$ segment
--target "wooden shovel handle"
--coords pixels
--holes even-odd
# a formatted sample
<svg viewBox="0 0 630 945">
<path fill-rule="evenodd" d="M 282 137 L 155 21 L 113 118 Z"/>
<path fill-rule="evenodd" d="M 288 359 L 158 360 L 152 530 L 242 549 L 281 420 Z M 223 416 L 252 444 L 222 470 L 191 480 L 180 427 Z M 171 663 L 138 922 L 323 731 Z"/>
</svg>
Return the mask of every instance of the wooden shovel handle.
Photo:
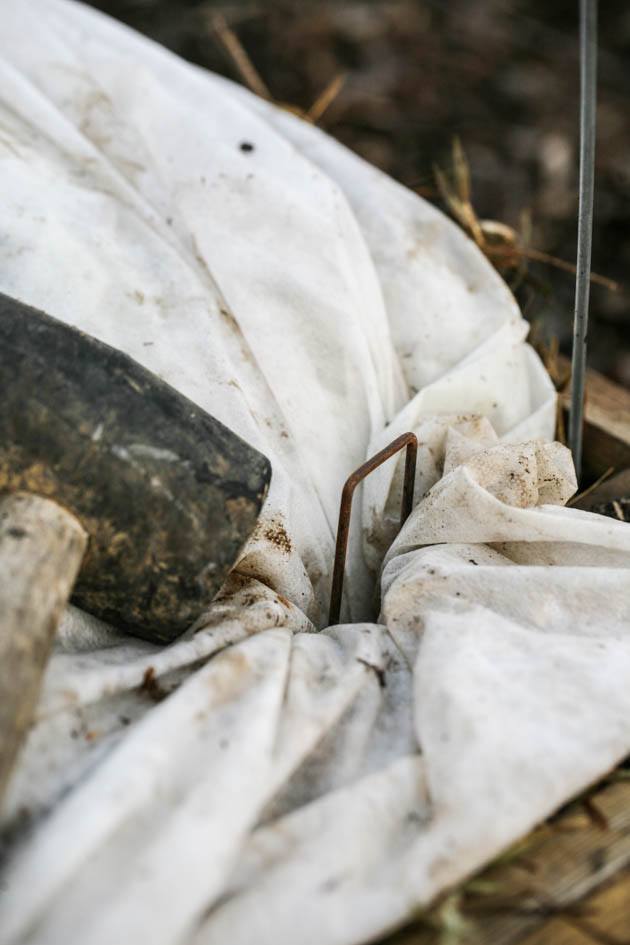
<svg viewBox="0 0 630 945">
<path fill-rule="evenodd" d="M 88 536 L 73 515 L 51 500 L 25 493 L 15 493 L 0 498 L 0 802 L 3 796 L 19 749 L 32 723 L 42 678 L 62 611 L 68 600 L 83 558 Z"/>
</svg>

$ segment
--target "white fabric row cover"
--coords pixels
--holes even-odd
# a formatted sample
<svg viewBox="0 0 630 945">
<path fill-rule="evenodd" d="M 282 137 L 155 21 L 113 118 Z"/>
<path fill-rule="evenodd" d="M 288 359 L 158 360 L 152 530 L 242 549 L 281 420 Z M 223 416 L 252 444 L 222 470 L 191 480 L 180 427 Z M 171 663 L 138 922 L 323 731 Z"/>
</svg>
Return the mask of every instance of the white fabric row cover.
<svg viewBox="0 0 630 945">
<path fill-rule="evenodd" d="M 472 243 L 441 213 L 294 116 L 184 62 L 92 10 L 61 0 L 3 0 L 0 36 L 0 192 L 3 206 L 0 288 L 129 353 L 271 457 L 274 480 L 259 525 L 210 611 L 176 643 L 164 648 L 130 638 L 69 607 L 45 680 L 35 725 L 20 759 L 1 816 L 4 845 L 0 900 L 0 940 L 7 945 L 107 945 L 144 939 L 155 945 L 359 945 L 388 932 L 498 853 L 630 752 L 630 596 L 626 593 L 630 535 L 625 524 L 563 507 L 576 486 L 569 453 L 553 440 L 555 395 L 510 292 Z M 325 628 L 338 506 L 343 480 L 368 456 L 408 429 L 420 437 L 415 510 L 396 538 L 402 465 L 392 461 L 367 481 L 354 515 L 342 626 Z"/>
</svg>

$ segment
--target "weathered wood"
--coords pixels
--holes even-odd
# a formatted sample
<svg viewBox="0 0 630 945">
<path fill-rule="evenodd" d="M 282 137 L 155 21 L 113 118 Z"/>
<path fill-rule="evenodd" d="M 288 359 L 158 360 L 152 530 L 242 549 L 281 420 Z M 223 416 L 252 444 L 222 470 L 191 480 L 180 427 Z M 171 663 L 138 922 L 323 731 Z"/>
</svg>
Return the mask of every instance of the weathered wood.
<svg viewBox="0 0 630 945">
<path fill-rule="evenodd" d="M 523 941 L 522 945 L 603 945 L 572 922 L 562 918 L 552 918 Z"/>
<path fill-rule="evenodd" d="M 596 478 L 612 467 L 618 472 L 630 466 L 630 391 L 616 384 L 591 368 L 586 375 L 585 425 L 584 434 L 584 471 L 592 478 Z M 567 393 L 562 396 L 563 405 L 568 408 L 571 393 Z M 560 366 L 569 366 L 568 359 L 560 358 Z"/>
<path fill-rule="evenodd" d="M 0 294 L 0 386 L 4 399 L 0 415 L 0 493 L 21 490 L 51 497 L 75 514 L 91 538 L 73 598 L 78 605 L 106 621 L 155 642 L 169 642 L 191 625 L 214 598 L 255 526 L 271 477 L 270 461 L 218 421 L 125 354 L 14 299 Z"/>
<path fill-rule="evenodd" d="M 24 493 L 17 493 L 0 499 L 0 800 L 3 795 L 20 746 L 31 724 L 43 674 L 61 613 L 69 597 L 84 554 L 87 537 L 77 519 L 53 501 Z"/>
<path fill-rule="evenodd" d="M 557 940 L 548 937 L 552 931 L 569 945 L 582 943 L 607 921 L 601 902 L 593 892 L 630 867 L 630 781 L 621 781 L 600 789 L 590 796 L 586 805 L 581 801 L 576 802 L 531 837 L 518 854 L 487 868 L 472 882 L 462 884 L 458 891 L 458 905 L 471 942 L 477 945 L 546 945 Z M 439 902 L 424 918 L 383 941 L 381 945 L 441 945 Z M 630 881 L 624 877 L 625 890 L 618 891 L 614 919 L 615 926 L 623 921 L 619 916 L 623 908 L 630 910 Z M 599 924 L 586 924 L 591 902 Z M 579 929 L 572 940 L 570 929 L 576 925 L 576 917 L 580 917 Z M 548 925 L 551 917 L 567 921 Z"/>
<path fill-rule="evenodd" d="M 613 942 L 617 945 L 630 945 L 630 871 L 625 870 L 610 883 L 590 896 L 584 903 L 580 903 L 575 912 L 576 920 L 584 930 L 604 942 Z"/>
</svg>

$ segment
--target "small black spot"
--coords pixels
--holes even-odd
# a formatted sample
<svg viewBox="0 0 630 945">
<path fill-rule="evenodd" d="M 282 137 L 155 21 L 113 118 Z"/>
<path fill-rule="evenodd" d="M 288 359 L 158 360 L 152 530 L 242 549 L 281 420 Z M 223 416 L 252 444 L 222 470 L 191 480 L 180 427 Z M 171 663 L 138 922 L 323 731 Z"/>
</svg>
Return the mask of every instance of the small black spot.
<svg viewBox="0 0 630 945">
<path fill-rule="evenodd" d="M 247 153 L 254 151 L 255 147 L 253 143 L 246 141 L 242 141 L 239 146 L 241 151 Z"/>
<path fill-rule="evenodd" d="M 20 539 L 26 536 L 27 534 L 26 530 L 18 527 L 9 527 L 8 532 L 9 536 L 14 537 L 12 538 Z"/>
<path fill-rule="evenodd" d="M 167 217 L 166 220 L 167 225 L 172 226 L 173 222 L 173 218 L 171 217 Z"/>
<path fill-rule="evenodd" d="M 470 557 L 469 562 L 474 565 L 478 565 L 478 561 L 477 563 L 474 559 L 471 558 Z"/>
</svg>

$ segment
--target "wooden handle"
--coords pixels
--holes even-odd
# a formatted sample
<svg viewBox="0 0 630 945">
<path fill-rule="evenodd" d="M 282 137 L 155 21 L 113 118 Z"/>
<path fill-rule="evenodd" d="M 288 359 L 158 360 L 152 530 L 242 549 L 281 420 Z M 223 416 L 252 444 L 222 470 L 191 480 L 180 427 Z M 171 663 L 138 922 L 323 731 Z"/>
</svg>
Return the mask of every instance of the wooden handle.
<svg viewBox="0 0 630 945">
<path fill-rule="evenodd" d="M 44 670 L 46 666 L 61 613 L 69 598 L 85 551 L 87 536 L 77 519 L 54 501 L 25 493 L 17 493 L 0 498 L 0 801 L 3 796 L 19 749 L 32 722 Z"/>
</svg>

